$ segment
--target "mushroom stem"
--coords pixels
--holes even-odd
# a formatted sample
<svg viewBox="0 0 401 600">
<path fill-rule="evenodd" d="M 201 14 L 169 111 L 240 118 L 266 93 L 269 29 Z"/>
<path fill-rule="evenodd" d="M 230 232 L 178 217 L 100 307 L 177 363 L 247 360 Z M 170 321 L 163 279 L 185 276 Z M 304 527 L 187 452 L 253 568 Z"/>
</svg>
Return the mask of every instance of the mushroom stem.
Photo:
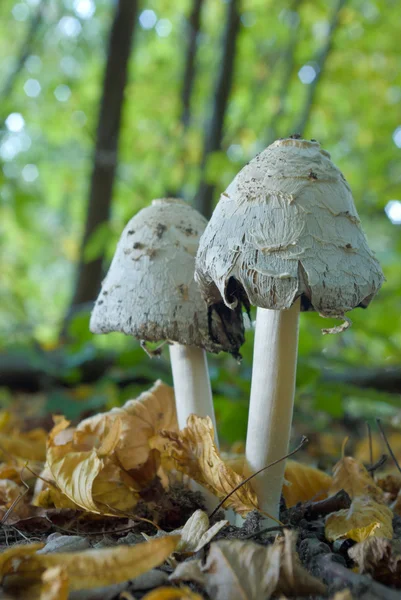
<svg viewBox="0 0 401 600">
<path fill-rule="evenodd" d="M 258 307 L 256 325 L 250 403 L 246 447 L 246 474 L 248 475 L 285 456 L 288 452 L 293 410 L 296 377 L 300 300 L 299 298 L 289 310 L 269 310 Z M 275 518 L 279 518 L 279 504 L 284 478 L 285 460 L 254 477 L 252 484 L 256 492 L 260 508 Z"/>
<path fill-rule="evenodd" d="M 206 352 L 200 348 L 175 343 L 170 345 L 170 354 L 175 394 L 178 423 L 180 429 L 186 427 L 188 416 L 192 413 L 202 417 L 209 416 L 213 424 L 216 444 L 218 445 L 218 441 L 212 394 L 207 362 Z"/>
</svg>

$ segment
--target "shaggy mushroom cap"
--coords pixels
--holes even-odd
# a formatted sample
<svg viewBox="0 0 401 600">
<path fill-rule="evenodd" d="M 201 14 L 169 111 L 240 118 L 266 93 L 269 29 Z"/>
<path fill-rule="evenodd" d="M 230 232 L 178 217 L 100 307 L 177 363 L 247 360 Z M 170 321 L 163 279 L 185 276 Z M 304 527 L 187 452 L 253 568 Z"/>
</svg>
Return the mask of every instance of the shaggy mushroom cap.
<svg viewBox="0 0 401 600">
<path fill-rule="evenodd" d="M 200 236 L 208 222 L 203 216 L 183 201 L 176 199 L 159 199 L 133 217 L 126 226 L 119 241 L 114 257 L 91 316 L 90 330 L 94 333 L 122 332 L 142 340 L 156 342 L 165 340 L 191 346 L 200 347 L 214 353 L 225 351 L 236 354 L 244 339 L 244 330 L 240 306 L 235 313 L 221 303 L 216 310 L 209 310 L 194 279 L 195 258 Z"/>
<path fill-rule="evenodd" d="M 327 317 L 344 317 L 344 313 L 358 306 L 366 307 L 383 283 L 384 279 L 380 265 L 369 248 L 354 204 L 350 188 L 341 172 L 332 162 L 328 153 L 315 141 L 288 138 L 276 141 L 247 164 L 239 173 L 223 194 L 201 239 L 197 256 L 195 277 L 206 300 L 211 304 L 222 298 L 227 306 L 234 308 L 241 300 L 266 309 L 288 309 L 300 295 L 303 310 L 314 310 Z"/>
</svg>

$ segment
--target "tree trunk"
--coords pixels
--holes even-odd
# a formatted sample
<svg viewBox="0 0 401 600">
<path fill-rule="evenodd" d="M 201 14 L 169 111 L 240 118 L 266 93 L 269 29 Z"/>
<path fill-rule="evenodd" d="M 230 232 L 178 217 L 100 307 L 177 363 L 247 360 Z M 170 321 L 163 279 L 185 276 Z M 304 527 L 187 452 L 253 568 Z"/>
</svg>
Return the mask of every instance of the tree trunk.
<svg viewBox="0 0 401 600">
<path fill-rule="evenodd" d="M 308 86 L 306 98 L 297 123 L 291 133 L 297 133 L 303 136 L 314 104 L 318 84 L 321 80 L 325 65 L 332 48 L 334 36 L 339 24 L 339 15 L 342 9 L 345 4 L 346 0 L 337 0 L 337 2 L 330 21 L 329 30 L 325 43 L 318 53 L 314 61 L 314 67 L 316 70 L 316 77 Z"/>
<path fill-rule="evenodd" d="M 117 164 L 119 138 L 122 108 L 127 78 L 134 28 L 137 16 L 138 4 L 136 0 L 118 0 L 109 38 L 107 61 L 103 84 L 103 90 L 99 114 L 86 220 L 81 248 L 75 289 L 67 317 L 73 313 L 80 305 L 93 302 L 96 297 L 100 287 L 103 274 L 102 270 L 103 255 L 86 263 L 84 256 L 86 246 L 91 237 L 100 225 L 108 222 L 110 214 L 114 180 Z"/>
<path fill-rule="evenodd" d="M 227 7 L 227 16 L 223 42 L 222 59 L 221 57 L 220 67 L 214 91 L 214 100 L 211 119 L 206 129 L 201 167 L 201 178 L 195 201 L 195 206 L 205 217 L 209 218 L 213 210 L 213 198 L 215 186 L 207 182 L 205 178 L 207 161 L 211 153 L 221 150 L 225 114 L 232 86 L 236 51 L 236 44 L 240 26 L 239 0 L 229 0 Z"/>
<path fill-rule="evenodd" d="M 181 121 L 185 129 L 188 128 L 190 120 L 190 105 L 193 87 L 194 85 L 196 72 L 195 69 L 195 62 L 198 36 L 200 28 L 200 19 L 203 0 L 194 0 L 191 13 L 189 16 L 187 24 L 187 49 L 182 91 L 181 95 L 182 101 L 182 110 Z"/>
</svg>

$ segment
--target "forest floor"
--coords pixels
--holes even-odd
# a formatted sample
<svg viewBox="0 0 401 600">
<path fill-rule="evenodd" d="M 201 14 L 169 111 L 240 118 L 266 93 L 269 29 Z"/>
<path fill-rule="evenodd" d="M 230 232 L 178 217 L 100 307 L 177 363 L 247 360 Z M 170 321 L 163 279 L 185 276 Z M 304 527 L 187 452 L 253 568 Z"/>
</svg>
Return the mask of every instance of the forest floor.
<svg viewBox="0 0 401 600">
<path fill-rule="evenodd" d="M 149 391 L 118 409 L 93 415 L 72 425 L 63 418 L 57 417 L 53 425 L 47 414 L 34 419 L 29 395 L 0 413 L 0 515 L 0 556 L 1 598 L 112 600 L 174 600 L 263 600 L 271 597 L 288 598 L 389 600 L 401 598 L 401 476 L 396 465 L 401 456 L 401 433 L 394 427 L 385 432 L 388 448 L 378 434 L 368 435 L 365 423 L 341 419 L 333 422 L 329 433 L 308 432 L 305 423 L 294 423 L 295 438 L 307 434 L 310 441 L 287 463 L 279 523 L 268 526 L 258 508 L 251 481 L 230 494 L 243 481 L 241 445 L 221 455 L 213 444 L 213 433 L 207 420 L 194 416 L 185 430 L 177 431 L 172 389 L 158 382 Z M 217 499 L 212 509 L 201 493 L 189 490 L 190 478 L 204 485 Z M 235 511 L 245 517 L 241 527 L 235 527 Z"/>
</svg>

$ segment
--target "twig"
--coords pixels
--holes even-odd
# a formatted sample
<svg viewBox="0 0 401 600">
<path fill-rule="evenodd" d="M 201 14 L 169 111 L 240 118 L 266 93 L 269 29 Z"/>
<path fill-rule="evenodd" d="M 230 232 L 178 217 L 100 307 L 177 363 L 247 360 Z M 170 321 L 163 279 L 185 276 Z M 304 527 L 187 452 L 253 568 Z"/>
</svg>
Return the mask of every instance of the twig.
<svg viewBox="0 0 401 600">
<path fill-rule="evenodd" d="M 288 458 L 296 453 L 308 442 L 308 438 L 305 436 L 303 436 L 299 444 L 293 451 L 264 467 L 254 473 L 245 479 L 226 495 L 219 503 L 209 516 L 209 519 L 211 519 L 229 498 L 239 489 L 253 478 L 262 472 L 266 470 Z M 272 520 L 277 520 L 270 516 L 269 516 Z M 256 506 L 255 509 L 260 510 Z M 278 524 L 282 525 L 279 521 Z"/>
<path fill-rule="evenodd" d="M 308 520 L 313 520 L 319 517 L 324 516 L 336 511 L 349 508 L 351 505 L 351 500 L 347 492 L 342 489 L 335 494 L 323 500 L 315 502 L 306 503 L 305 506 L 304 518 Z"/>
<path fill-rule="evenodd" d="M 367 468 L 367 470 L 369 473 L 373 473 L 386 463 L 388 456 L 389 455 L 383 454 L 376 463 Z"/>
<path fill-rule="evenodd" d="M 401 474 L 401 468 L 399 463 L 396 457 L 395 456 L 393 451 L 388 441 L 387 437 L 381 424 L 381 420 L 377 418 L 376 421 L 377 424 L 383 439 L 388 449 L 390 455 L 394 462 L 396 467 Z"/>
</svg>

